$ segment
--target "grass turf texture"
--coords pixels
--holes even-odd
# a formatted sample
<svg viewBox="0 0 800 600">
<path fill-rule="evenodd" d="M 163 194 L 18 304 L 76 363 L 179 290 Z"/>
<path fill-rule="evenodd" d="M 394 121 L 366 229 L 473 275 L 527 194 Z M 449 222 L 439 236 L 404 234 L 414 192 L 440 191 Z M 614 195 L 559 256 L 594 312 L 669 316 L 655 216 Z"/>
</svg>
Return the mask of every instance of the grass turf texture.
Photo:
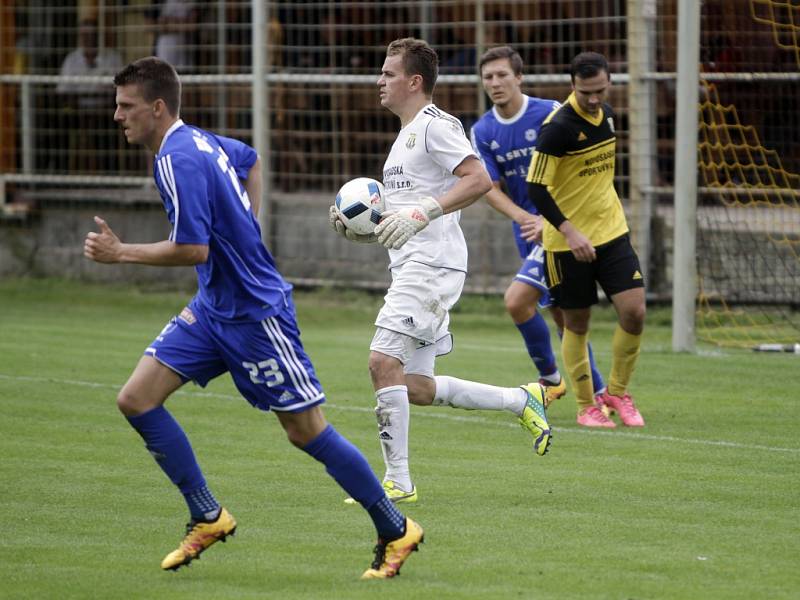
<svg viewBox="0 0 800 600">
<path fill-rule="evenodd" d="M 412 407 L 411 460 L 421 500 L 406 511 L 426 528 L 426 542 L 392 582 L 361 582 L 356 579 L 371 561 L 374 532 L 364 511 L 343 504 L 344 495 L 316 461 L 289 445 L 276 419 L 248 407 L 225 375 L 204 389 L 188 385 L 167 403 L 187 431 L 213 491 L 240 521 L 237 535 L 176 574 L 160 572 L 159 561 L 180 541 L 186 516 L 184 503 L 114 406 L 115 395 L 146 346 L 191 294 L 159 294 L 58 281 L 0 281 L 0 471 L 5 532 L 0 541 L 2 598 L 42 598 L 389 598 L 791 598 L 800 591 L 798 509 L 800 359 L 793 355 L 766 355 L 706 347 L 697 355 L 670 353 L 669 312 L 652 310 L 632 389 L 648 425 L 641 430 L 590 431 L 576 427 L 573 394 L 555 402 L 549 414 L 555 433 L 550 453 L 542 459 L 531 452 L 531 441 L 509 414 Z M 302 336 L 329 397 L 324 411 L 331 422 L 364 451 L 374 468 L 383 474 L 366 362 L 379 297 L 332 290 L 296 294 Z M 457 351 L 438 362 L 441 373 L 514 387 L 535 375 L 499 298 L 466 298 L 451 316 Z M 608 373 L 613 319 L 608 308 L 594 314 L 592 342 L 603 373 Z"/>
</svg>

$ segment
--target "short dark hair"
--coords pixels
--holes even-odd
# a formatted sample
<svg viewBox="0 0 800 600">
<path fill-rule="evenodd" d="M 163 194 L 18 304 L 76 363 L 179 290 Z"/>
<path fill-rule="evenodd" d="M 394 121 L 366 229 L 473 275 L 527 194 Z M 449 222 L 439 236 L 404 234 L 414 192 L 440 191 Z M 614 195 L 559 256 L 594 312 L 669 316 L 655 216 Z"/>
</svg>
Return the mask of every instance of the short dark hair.
<svg viewBox="0 0 800 600">
<path fill-rule="evenodd" d="M 421 75 L 423 80 L 423 90 L 426 95 L 431 96 L 438 77 L 439 58 L 436 52 L 426 41 L 414 38 L 403 38 L 392 41 L 387 48 L 387 56 L 402 55 L 403 68 L 407 75 Z"/>
<path fill-rule="evenodd" d="M 500 46 L 489 49 L 485 52 L 480 59 L 478 67 L 478 73 L 482 73 L 482 67 L 487 63 L 495 60 L 504 59 L 508 59 L 511 67 L 515 75 L 521 75 L 523 70 L 523 61 L 519 53 L 510 46 Z"/>
<path fill-rule="evenodd" d="M 570 71 L 571 81 L 574 83 L 576 76 L 582 79 L 593 77 L 603 71 L 610 75 L 607 59 L 601 53 L 591 52 L 583 52 L 575 56 L 572 61 L 570 67 Z"/>
<path fill-rule="evenodd" d="M 152 103 L 157 99 L 162 99 L 171 115 L 178 116 L 180 111 L 181 91 L 181 85 L 180 80 L 174 68 L 167 62 L 155 57 L 145 57 L 137 60 L 129 64 L 116 74 L 113 80 L 114 85 L 118 87 L 133 84 L 139 85 L 145 100 Z"/>
</svg>

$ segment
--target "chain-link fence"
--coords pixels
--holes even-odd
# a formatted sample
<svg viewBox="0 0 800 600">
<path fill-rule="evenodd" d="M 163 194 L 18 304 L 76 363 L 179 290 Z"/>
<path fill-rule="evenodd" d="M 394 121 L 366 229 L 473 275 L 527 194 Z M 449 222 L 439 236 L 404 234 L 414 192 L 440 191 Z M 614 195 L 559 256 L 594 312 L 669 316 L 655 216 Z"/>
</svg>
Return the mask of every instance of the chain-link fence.
<svg viewBox="0 0 800 600">
<path fill-rule="evenodd" d="M 589 49 L 604 53 L 610 61 L 613 85 L 610 101 L 618 114 L 617 186 L 647 271 L 650 295 L 666 298 L 670 293 L 677 25 L 677 0 L 397 1 L 264 2 L 265 24 L 255 33 L 252 1 L 131 0 L 70 2 L 16 0 L 0 7 L 0 186 L 4 231 L 3 272 L 48 272 L 55 269 L 85 277 L 101 276 L 80 261 L 80 245 L 74 239 L 25 241 L 19 230 L 42 223 L 52 217 L 77 223 L 76 239 L 90 223 L 77 224 L 99 205 L 130 221 L 127 235 L 159 237 L 157 227 L 136 224 L 160 206 L 149 177 L 150 159 L 141 148 L 128 147 L 112 121 L 113 93 L 109 75 L 130 60 L 157 52 L 178 66 L 184 85 L 182 117 L 193 124 L 255 143 L 253 106 L 262 111 L 268 207 L 267 241 L 286 275 L 296 281 L 339 283 L 378 287 L 386 283 L 385 256 L 378 248 L 344 247 L 324 230 L 326 209 L 336 188 L 356 175 L 379 178 L 383 161 L 398 129 L 398 119 L 379 105 L 375 84 L 389 40 L 412 35 L 428 40 L 439 52 L 442 73 L 433 100 L 469 127 L 488 107 L 476 70 L 477 56 L 495 44 L 513 44 L 525 61 L 525 93 L 563 101 L 570 89 L 566 68 L 575 53 Z M 764 0 L 707 0 L 702 6 L 700 43 L 703 76 L 712 86 L 725 115 L 731 130 L 749 126 L 759 136 L 722 141 L 716 164 L 730 167 L 720 180 L 701 179 L 700 212 L 720 202 L 719 188 L 772 186 L 784 191 L 768 197 L 762 207 L 778 206 L 778 196 L 789 211 L 798 209 L 796 174 L 800 172 L 798 14 L 797 4 Z M 470 243 L 470 290 L 501 291 L 519 264 L 507 221 L 481 204 L 465 209 L 462 221 Z M 254 99 L 253 40 L 263 38 L 266 46 L 263 96 Z M 787 174 L 784 181 L 744 178 L 731 167 L 736 160 L 748 173 L 757 171 L 761 161 L 776 159 L 774 171 Z M 788 290 L 797 297 L 797 280 L 789 276 Z"/>
</svg>

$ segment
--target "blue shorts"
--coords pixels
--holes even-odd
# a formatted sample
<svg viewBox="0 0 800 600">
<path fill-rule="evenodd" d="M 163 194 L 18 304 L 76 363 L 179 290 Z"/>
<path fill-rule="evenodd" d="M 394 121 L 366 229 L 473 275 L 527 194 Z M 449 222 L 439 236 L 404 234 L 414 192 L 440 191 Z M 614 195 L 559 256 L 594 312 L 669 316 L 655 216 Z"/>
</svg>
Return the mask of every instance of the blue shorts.
<svg viewBox="0 0 800 600">
<path fill-rule="evenodd" d="M 546 276 L 544 262 L 544 249 L 540 244 L 533 242 L 528 242 L 528 253 L 514 278 L 514 280 L 534 287 L 540 291 L 540 297 L 538 303 L 538 308 L 547 308 L 553 305 L 549 292 Z"/>
<path fill-rule="evenodd" d="M 238 390 L 254 407 L 267 411 L 301 412 L 324 401 L 325 397 L 310 360 L 303 349 L 295 317 L 294 306 L 290 297 L 288 305 L 281 313 L 258 322 L 225 322 L 214 319 L 196 302 L 184 308 L 180 315 L 173 317 L 145 352 L 177 373 L 185 382 L 193 381 L 203 387 L 214 378 L 229 371 Z"/>
</svg>

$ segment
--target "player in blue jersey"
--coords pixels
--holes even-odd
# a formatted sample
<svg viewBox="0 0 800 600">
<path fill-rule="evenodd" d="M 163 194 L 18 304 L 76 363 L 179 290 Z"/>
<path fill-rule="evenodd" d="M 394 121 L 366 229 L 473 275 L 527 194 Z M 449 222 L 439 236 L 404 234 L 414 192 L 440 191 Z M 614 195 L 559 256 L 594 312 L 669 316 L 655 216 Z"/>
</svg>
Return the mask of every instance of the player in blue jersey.
<svg viewBox="0 0 800 600">
<path fill-rule="evenodd" d="M 144 354 L 117 397 L 118 407 L 142 438 L 155 460 L 184 496 L 191 515 L 184 540 L 162 561 L 161 568 L 175 570 L 197 558 L 207 547 L 233 534 L 238 523 L 211 493 L 185 433 L 164 406 L 166 399 L 189 380 L 204 386 L 212 379 L 228 371 L 241 394 L 257 409 L 274 411 L 290 442 L 324 464 L 327 472 L 368 511 L 378 532 L 375 560 L 362 579 L 393 577 L 424 536 L 418 524 L 402 515 L 388 498 L 362 453 L 327 423 L 320 406 L 326 398 L 299 337 L 290 285 L 283 279 L 263 243 L 256 217 L 261 196 L 260 160 L 253 149 L 243 143 L 189 126 L 179 118 L 180 82 L 172 65 L 151 56 L 131 63 L 114 77 L 117 107 L 114 117 L 130 144 L 142 144 L 155 154 L 153 174 L 172 228 L 168 240 L 143 244 L 123 243 L 102 218 L 94 217 L 100 231 L 88 233 L 83 250 L 86 257 L 101 263 L 133 263 L 164 266 L 195 266 L 199 290 L 187 307 L 164 327 Z"/>
<path fill-rule="evenodd" d="M 541 245 L 542 221 L 535 206 L 528 196 L 526 177 L 540 128 L 547 115 L 560 106 L 558 102 L 527 96 L 521 90 L 523 63 L 520 55 L 508 45 L 489 49 L 480 59 L 479 70 L 484 88 L 494 105 L 471 129 L 472 143 L 492 179 L 493 187 L 486 195 L 488 203 L 499 212 L 512 219 L 515 241 L 523 263 L 504 296 L 507 310 L 521 334 L 528 352 L 540 375 L 540 384 L 546 387 L 548 403 L 564 395 L 566 385 L 558 370 L 547 324 L 537 308 L 550 308 L 559 331 L 563 331 L 563 318 L 559 309 L 551 303 L 545 276 L 543 249 Z M 604 387 L 603 378 L 596 367 L 590 346 L 590 360 L 595 394 L 602 394 Z"/>
</svg>

